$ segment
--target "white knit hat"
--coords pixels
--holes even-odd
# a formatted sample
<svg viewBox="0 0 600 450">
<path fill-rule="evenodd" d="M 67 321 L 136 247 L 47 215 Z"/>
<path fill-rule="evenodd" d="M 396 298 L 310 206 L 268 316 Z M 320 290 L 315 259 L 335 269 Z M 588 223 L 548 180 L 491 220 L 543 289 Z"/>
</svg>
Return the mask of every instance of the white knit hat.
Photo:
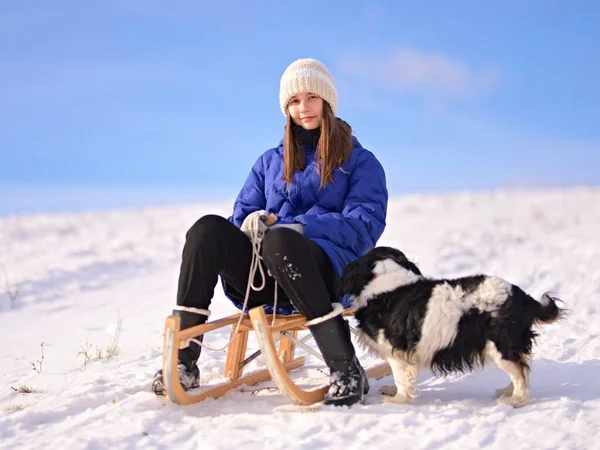
<svg viewBox="0 0 600 450">
<path fill-rule="evenodd" d="M 289 100 L 294 96 L 300 93 L 309 92 L 316 94 L 329 103 L 334 115 L 337 113 L 338 95 L 334 80 L 328 69 L 320 61 L 310 58 L 296 60 L 287 67 L 280 80 L 280 106 L 283 114 L 286 115 L 287 107 Z"/>
</svg>

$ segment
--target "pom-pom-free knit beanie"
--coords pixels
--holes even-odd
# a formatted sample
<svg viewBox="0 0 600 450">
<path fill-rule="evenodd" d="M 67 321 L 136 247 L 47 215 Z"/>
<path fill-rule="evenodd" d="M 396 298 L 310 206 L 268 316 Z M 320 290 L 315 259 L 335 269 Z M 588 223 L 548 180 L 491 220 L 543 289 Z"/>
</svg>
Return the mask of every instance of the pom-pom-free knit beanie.
<svg viewBox="0 0 600 450">
<path fill-rule="evenodd" d="M 338 102 L 338 95 L 334 80 L 328 69 L 320 61 L 310 58 L 296 60 L 287 67 L 282 76 L 280 82 L 280 92 L 279 96 L 282 113 L 286 115 L 287 107 L 289 100 L 294 96 L 300 93 L 307 92 L 313 93 L 319 96 L 329 103 L 334 115 L 336 115 Z"/>
</svg>

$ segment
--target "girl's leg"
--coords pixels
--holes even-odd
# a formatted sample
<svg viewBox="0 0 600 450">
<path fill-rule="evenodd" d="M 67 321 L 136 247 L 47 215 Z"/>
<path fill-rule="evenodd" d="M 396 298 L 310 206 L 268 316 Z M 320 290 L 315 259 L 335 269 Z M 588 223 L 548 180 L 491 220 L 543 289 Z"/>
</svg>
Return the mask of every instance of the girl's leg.
<svg viewBox="0 0 600 450">
<path fill-rule="evenodd" d="M 252 259 L 252 245 L 247 236 L 237 227 L 226 219 L 216 215 L 208 215 L 199 219 L 187 232 L 182 258 L 177 295 L 177 305 L 199 309 L 209 309 L 219 275 L 225 280 L 229 289 L 239 294 L 243 303 Z M 180 365 L 179 376 L 185 390 L 198 386 L 199 374 L 197 363 L 201 350 L 199 345 L 192 343 L 187 348 L 179 350 L 178 358 Z M 259 291 L 250 290 L 248 307 L 272 303 L 275 284 L 273 278 L 268 276 L 265 270 L 265 287 Z M 176 310 L 172 313 L 181 316 L 181 329 L 186 329 L 206 322 L 207 316 L 188 311 Z M 165 394 L 161 370 L 154 376 L 153 391 L 159 395 Z M 279 286 L 278 303 L 282 306 L 291 306 L 284 291 Z M 257 271 L 252 285 L 259 287 L 262 283 L 261 273 Z"/>
<path fill-rule="evenodd" d="M 252 244 L 246 235 L 235 225 L 223 217 L 216 215 L 207 215 L 198 220 L 187 233 L 183 253 L 178 285 L 177 300 L 177 305 L 204 309 L 208 309 L 214 294 L 214 289 L 218 282 L 219 275 L 225 280 L 227 284 L 242 295 L 242 300 L 246 292 L 252 257 Z M 265 273 L 266 284 L 261 291 L 250 290 L 250 306 L 262 305 L 271 303 L 274 295 L 274 280 Z M 283 290 L 279 290 L 278 294 L 283 306 L 289 306 L 290 304 Z M 260 286 L 263 280 L 257 269 L 253 282 L 253 286 Z"/>
<path fill-rule="evenodd" d="M 328 392 L 325 397 L 325 404 L 342 405 L 350 405 L 362 401 L 369 388 L 366 376 L 356 357 L 354 348 L 351 341 L 348 323 L 339 312 L 333 310 L 335 274 L 331 263 L 325 252 L 315 243 L 294 230 L 281 228 L 268 231 L 263 242 L 263 255 L 266 266 L 286 292 L 292 304 L 309 319 L 307 324 L 330 370 L 331 384 Z"/>
<path fill-rule="evenodd" d="M 282 287 L 292 305 L 309 319 L 324 316 L 332 311 L 332 303 L 335 299 L 334 293 L 335 273 L 331 262 L 328 256 L 320 246 L 296 231 L 286 228 L 278 228 L 270 231 L 266 234 L 262 246 L 262 253 L 265 264 L 277 281 Z"/>
<path fill-rule="evenodd" d="M 225 280 L 229 289 L 241 295 L 240 302 L 244 301 L 252 258 L 252 246 L 250 240 L 240 229 L 223 217 L 216 215 L 207 215 L 198 220 L 188 231 L 183 251 L 177 296 L 177 305 L 202 309 L 208 309 L 214 294 L 214 290 L 220 276 Z M 274 296 L 274 280 L 265 272 L 265 284 L 263 289 L 259 291 L 250 290 L 248 305 L 250 307 L 272 303 Z M 191 370 L 199 357 L 201 348 L 194 344 L 179 352 L 179 359 Z M 185 329 L 206 322 L 207 317 L 199 314 L 182 311 L 175 311 L 181 318 L 181 328 Z M 282 307 L 291 305 L 284 291 L 279 286 L 278 302 Z M 257 269 L 253 283 L 256 287 L 261 286 L 263 281 L 260 273 Z"/>
</svg>

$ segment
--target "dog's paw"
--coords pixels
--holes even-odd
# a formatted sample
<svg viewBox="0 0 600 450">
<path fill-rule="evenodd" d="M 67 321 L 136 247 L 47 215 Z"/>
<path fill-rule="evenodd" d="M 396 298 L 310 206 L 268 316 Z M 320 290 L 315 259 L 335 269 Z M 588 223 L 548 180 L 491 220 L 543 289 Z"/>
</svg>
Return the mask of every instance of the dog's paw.
<svg viewBox="0 0 600 450">
<path fill-rule="evenodd" d="M 394 397 L 397 394 L 397 390 L 396 386 L 392 385 L 385 385 L 380 388 L 379 391 L 382 395 Z"/>
<path fill-rule="evenodd" d="M 513 395 L 514 387 L 514 386 L 511 382 L 509 385 L 504 388 L 498 389 L 495 390 L 495 396 L 496 398 L 503 397 L 509 397 Z"/>
<path fill-rule="evenodd" d="M 502 397 L 498 398 L 497 403 L 497 404 L 502 405 L 509 405 L 515 408 L 519 408 L 524 406 L 528 404 L 529 402 L 528 398 L 526 397 L 520 397 L 510 396 L 508 397 Z"/>
<path fill-rule="evenodd" d="M 379 392 L 385 396 L 382 400 L 382 403 L 387 403 L 404 404 L 409 403 L 416 397 L 408 390 L 401 390 L 399 391 L 395 385 L 388 385 L 380 387 Z"/>
<path fill-rule="evenodd" d="M 412 402 L 413 398 L 408 395 L 404 394 L 405 395 L 399 395 L 397 394 L 393 396 L 387 396 L 382 399 L 382 403 L 404 404 L 407 404 Z"/>
</svg>

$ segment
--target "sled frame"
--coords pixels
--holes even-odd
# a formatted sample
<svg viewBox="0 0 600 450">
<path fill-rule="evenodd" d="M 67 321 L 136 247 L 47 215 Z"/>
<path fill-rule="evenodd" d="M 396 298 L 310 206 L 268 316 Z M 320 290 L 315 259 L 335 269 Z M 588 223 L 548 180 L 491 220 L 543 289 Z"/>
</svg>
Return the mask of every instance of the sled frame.
<svg viewBox="0 0 600 450">
<path fill-rule="evenodd" d="M 297 345 L 322 360 L 322 356 L 305 342 L 313 336 L 309 334 L 301 339 L 298 338 L 298 331 L 307 330 L 306 317 L 300 314 L 287 315 L 276 315 L 274 324 L 272 314 L 266 314 L 263 307 L 256 307 L 243 316 L 237 333 L 236 326 L 240 318 L 239 313 L 181 331 L 181 318 L 175 315 L 167 316 L 164 335 L 163 368 L 164 384 L 167 396 L 172 402 L 182 405 L 187 405 L 199 402 L 208 398 L 217 398 L 242 385 L 250 386 L 264 381 L 273 380 L 282 394 L 294 404 L 309 405 L 322 401 L 328 389 L 328 384 L 312 390 L 304 390 L 295 384 L 288 372 L 303 366 L 305 362 L 305 357 L 295 358 L 295 352 Z M 230 341 L 223 376 L 230 381 L 216 385 L 209 385 L 188 391 L 183 390 L 178 376 L 177 365 L 178 350 L 197 343 L 190 343 L 190 338 L 198 338 L 214 330 L 231 326 Z M 391 374 L 391 370 L 387 362 L 367 370 L 367 377 L 378 379 Z M 253 360 L 262 354 L 268 369 L 245 374 L 244 369 Z M 246 358 L 247 345 L 249 334 L 253 330 L 259 344 L 259 350 Z M 343 316 L 353 316 L 354 309 L 346 309 Z"/>
</svg>

